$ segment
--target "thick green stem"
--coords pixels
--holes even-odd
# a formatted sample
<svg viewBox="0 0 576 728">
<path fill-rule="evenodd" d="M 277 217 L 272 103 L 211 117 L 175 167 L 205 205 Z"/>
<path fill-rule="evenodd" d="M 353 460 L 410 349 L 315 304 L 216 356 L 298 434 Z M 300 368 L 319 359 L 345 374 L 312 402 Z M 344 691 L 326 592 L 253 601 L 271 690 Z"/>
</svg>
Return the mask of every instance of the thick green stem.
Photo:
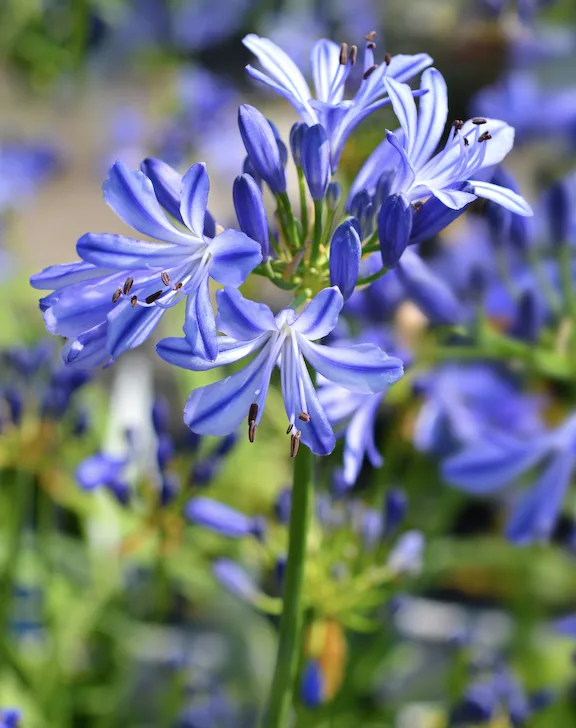
<svg viewBox="0 0 576 728">
<path fill-rule="evenodd" d="M 287 728 L 302 640 L 303 611 L 302 598 L 308 529 L 313 505 L 313 455 L 306 446 L 301 446 L 295 459 L 294 468 L 291 511 L 289 531 L 289 544 L 281 621 L 276 663 L 268 703 L 261 728 Z"/>
<path fill-rule="evenodd" d="M 324 200 L 314 200 L 314 223 L 312 243 L 311 256 L 310 261 L 313 266 L 315 264 L 319 256 L 320 244 L 322 233 L 322 223 L 324 204 Z"/>
<path fill-rule="evenodd" d="M 298 174 L 299 192 L 301 223 L 302 232 L 301 239 L 301 245 L 305 243 L 308 233 L 309 226 L 308 213 L 308 204 L 306 188 L 306 183 L 303 171 L 301 167 L 297 167 Z"/>
</svg>

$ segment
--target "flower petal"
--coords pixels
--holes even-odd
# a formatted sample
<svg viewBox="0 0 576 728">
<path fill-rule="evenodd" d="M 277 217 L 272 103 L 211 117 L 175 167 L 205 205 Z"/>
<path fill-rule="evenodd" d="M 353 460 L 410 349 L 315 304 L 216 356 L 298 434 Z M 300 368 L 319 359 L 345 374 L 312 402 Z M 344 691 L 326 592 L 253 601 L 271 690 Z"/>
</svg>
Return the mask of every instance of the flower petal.
<svg viewBox="0 0 576 728">
<path fill-rule="evenodd" d="M 208 361 L 214 361 L 218 353 L 218 345 L 215 318 L 210 297 L 209 278 L 206 274 L 200 282 L 196 290 L 189 293 L 187 299 L 185 321 L 183 327 L 184 334 L 190 344 L 194 354 Z"/>
<path fill-rule="evenodd" d="M 340 47 L 332 41 L 325 39 L 320 39 L 312 47 L 310 57 L 310 61 L 317 99 L 323 102 L 339 103 L 342 100 L 344 91 L 344 83 L 341 87 L 333 99 L 330 96 L 330 89 L 340 65 Z"/>
<path fill-rule="evenodd" d="M 396 151 L 400 157 L 400 166 L 397 168 L 394 187 L 398 191 L 405 191 L 409 189 L 414 182 L 416 175 L 409 158 L 399 138 L 392 132 L 386 130 L 386 135 L 387 139 Z"/>
<path fill-rule="evenodd" d="M 182 184 L 180 210 L 181 217 L 187 227 L 193 232 L 196 237 L 202 239 L 210 185 L 208 176 L 205 164 L 197 163 L 191 166 L 182 179 Z"/>
<path fill-rule="evenodd" d="M 156 344 L 156 351 L 161 358 L 170 364 L 194 371 L 205 371 L 230 364 L 240 360 L 262 347 L 268 338 L 265 334 L 257 338 L 249 341 L 241 341 L 225 336 L 218 337 L 218 355 L 214 361 L 208 361 L 194 354 L 191 346 L 186 338 L 166 337 Z"/>
<path fill-rule="evenodd" d="M 148 306 L 138 306 L 132 307 L 130 300 L 126 299 L 118 302 L 108 315 L 107 350 L 114 359 L 118 358 L 121 354 L 142 344 L 150 335 L 160 320 L 166 309 L 154 305 Z"/>
<path fill-rule="evenodd" d="M 435 189 L 431 187 L 430 190 L 434 196 L 444 205 L 450 209 L 455 210 L 459 210 L 477 199 L 476 195 L 469 192 L 456 189 Z"/>
<path fill-rule="evenodd" d="M 246 65 L 245 69 L 252 78 L 265 84 L 287 100 L 304 120 L 310 124 L 318 123 L 319 119 L 317 114 L 309 103 L 304 103 L 287 88 L 274 81 L 264 73 L 250 65 Z M 248 170 L 244 169 L 245 172 L 252 173 Z"/>
<path fill-rule="evenodd" d="M 343 461 L 344 467 L 344 480 L 349 485 L 353 485 L 356 481 L 360 472 L 367 450 L 371 451 L 372 456 L 377 455 L 377 459 L 371 458 L 373 467 L 380 467 L 384 461 L 377 451 L 374 441 L 374 431 L 376 414 L 382 400 L 382 395 L 379 393 L 374 395 L 370 395 L 357 411 L 351 420 L 346 430 Z"/>
<path fill-rule="evenodd" d="M 418 118 L 416 106 L 413 96 L 412 90 L 407 84 L 401 83 L 389 77 L 384 78 L 384 84 L 387 90 L 395 113 L 402 128 L 406 135 L 406 153 L 411 162 L 413 161 L 413 151 L 417 140 L 418 126 Z"/>
<path fill-rule="evenodd" d="M 420 89 L 425 89 L 429 92 L 420 98 L 417 128 L 417 139 L 413 149 L 412 162 L 415 168 L 422 167 L 435 152 L 444 131 L 448 114 L 447 91 L 446 83 L 441 73 L 436 69 L 432 68 L 423 72 Z"/>
<path fill-rule="evenodd" d="M 224 536 L 232 538 L 241 538 L 252 534 L 254 530 L 254 522 L 250 517 L 224 504 L 210 498 L 199 496 L 189 500 L 184 509 L 185 516 L 191 522 L 214 531 Z"/>
<path fill-rule="evenodd" d="M 394 79 L 399 82 L 406 82 L 418 74 L 433 63 L 433 59 L 426 53 L 421 53 L 413 55 L 399 54 L 393 56 L 388 67 L 387 77 Z"/>
<path fill-rule="evenodd" d="M 88 280 L 98 276 L 106 275 L 108 272 L 89 263 L 82 261 L 50 266 L 35 274 L 30 277 L 30 283 L 33 288 L 40 290 L 56 290 L 64 286 Z"/>
<path fill-rule="evenodd" d="M 140 268 L 155 267 L 159 269 L 170 267 L 178 263 L 179 259 L 184 259 L 190 254 L 189 247 L 185 248 L 181 245 L 148 242 L 110 233 L 86 233 L 77 242 L 76 249 L 79 256 L 89 263 L 104 268 L 128 271 Z"/>
<path fill-rule="evenodd" d="M 397 150 L 386 137 L 370 155 L 359 171 L 350 189 L 346 208 L 349 212 L 349 203 L 357 194 L 363 190 L 367 190 L 372 196 L 375 193 L 378 182 L 387 170 L 392 170 L 396 167 L 398 162 L 397 155 Z M 405 135 L 403 129 L 399 129 L 393 132 L 401 148 L 405 143 Z"/>
<path fill-rule="evenodd" d="M 327 455 L 333 451 L 336 441 L 332 428 L 320 403 L 304 361 L 301 357 L 297 365 L 299 378 L 303 386 L 307 409 L 310 418 L 309 422 L 298 421 L 298 428 L 301 432 L 301 442 L 307 446 L 315 455 Z M 289 407 L 286 407 L 286 412 L 290 417 Z"/>
<path fill-rule="evenodd" d="M 455 210 L 447 207 L 435 197 L 430 197 L 422 206 L 420 209 L 414 212 L 412 228 L 409 244 L 412 245 L 422 242 L 431 238 L 450 224 L 455 220 L 464 212 L 466 208 Z M 467 183 L 463 183 L 461 186 L 463 190 L 469 191 Z"/>
<path fill-rule="evenodd" d="M 152 183 L 157 200 L 164 209 L 178 221 L 184 224 L 180 211 L 182 180 L 182 176 L 178 172 L 165 162 L 159 159 L 153 158 L 147 158 L 142 161 L 140 167 L 142 172 L 149 178 Z"/>
<path fill-rule="evenodd" d="M 514 144 L 515 130 L 505 122 L 497 119 L 487 118 L 486 124 L 482 126 L 482 130 L 489 131 L 491 136 L 487 143 L 487 147 L 483 163 L 484 168 L 493 166 L 500 163 L 511 150 Z M 470 119 L 465 123 L 460 133 L 465 136 L 474 130 L 474 125 Z"/>
<path fill-rule="evenodd" d="M 514 192 L 513 190 L 490 183 L 477 180 L 469 180 L 469 184 L 473 186 L 475 194 L 479 196 L 497 203 L 514 213 L 519 215 L 528 217 L 533 215 L 533 210 L 523 197 Z"/>
<path fill-rule="evenodd" d="M 399 380 L 403 375 L 403 365 L 400 359 L 388 356 L 383 350 L 373 344 L 364 344 L 340 346 L 326 346 L 310 342 L 302 336 L 298 336 L 299 344 L 304 355 L 311 365 L 315 369 L 328 380 L 354 392 L 369 393 L 381 392 L 391 384 Z"/>
<path fill-rule="evenodd" d="M 316 340 L 324 337 L 333 330 L 337 323 L 339 315 L 344 303 L 343 297 L 338 288 L 334 287 L 324 289 L 315 296 L 296 319 L 291 327 L 308 339 Z"/>
<path fill-rule="evenodd" d="M 216 293 L 218 308 L 217 324 L 218 330 L 239 341 L 250 341 L 267 332 L 278 330 L 273 314 L 267 305 L 246 299 L 236 288 L 227 287 Z"/>
<path fill-rule="evenodd" d="M 251 272 L 262 260 L 262 249 L 260 244 L 243 233 L 233 229 L 226 229 L 213 239 L 209 245 L 209 249 L 212 259 L 210 270 L 210 276 L 223 285 L 236 287 L 242 284 Z"/>
<path fill-rule="evenodd" d="M 111 359 L 106 349 L 107 331 L 107 321 L 105 321 L 82 333 L 72 340 L 68 340 L 62 352 L 62 359 L 68 365 L 73 365 L 88 369 L 104 365 Z"/>
<path fill-rule="evenodd" d="M 168 220 L 155 195 L 152 183 L 142 171 L 131 171 L 123 161 L 117 161 L 111 166 L 108 179 L 103 184 L 104 199 L 121 219 L 136 230 L 155 239 L 182 245 L 187 245 L 194 241 L 190 236 L 177 230 Z"/>
<path fill-rule="evenodd" d="M 199 434 L 216 435 L 224 436 L 231 433 L 247 418 L 251 404 L 255 401 L 262 386 L 262 370 L 269 354 L 267 346 L 248 365 L 241 370 L 220 381 L 193 390 L 189 397 L 184 410 L 184 420 L 191 430 Z"/>
</svg>

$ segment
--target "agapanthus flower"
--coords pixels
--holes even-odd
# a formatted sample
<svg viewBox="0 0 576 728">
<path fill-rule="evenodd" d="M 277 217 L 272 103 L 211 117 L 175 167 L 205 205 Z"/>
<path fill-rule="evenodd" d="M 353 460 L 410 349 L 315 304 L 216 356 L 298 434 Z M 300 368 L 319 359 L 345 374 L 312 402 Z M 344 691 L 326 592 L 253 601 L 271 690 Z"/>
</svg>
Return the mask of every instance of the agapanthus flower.
<svg viewBox="0 0 576 728">
<path fill-rule="evenodd" d="M 421 90 L 428 92 L 420 97 L 418 110 L 409 86 L 388 76 L 383 80 L 402 130 L 395 132 L 386 131 L 388 144 L 380 144 L 366 164 L 375 171 L 378 180 L 383 173 L 391 169 L 396 170 L 390 182 L 390 194 L 402 193 L 411 203 L 420 202 L 432 196 L 451 210 L 460 210 L 478 197 L 488 198 L 521 215 L 532 215 L 532 210 L 523 198 L 511 190 L 475 178 L 482 169 L 498 164 L 513 147 L 514 129 L 504 122 L 494 119 L 474 118 L 465 122 L 458 120 L 453 124 L 444 148 L 434 155 L 443 135 L 448 113 L 446 81 L 437 69 L 428 69 L 422 74 Z"/>
<path fill-rule="evenodd" d="M 186 316 L 183 329 L 193 351 L 202 358 L 214 360 L 218 352 L 215 321 L 209 294 L 210 277 L 227 286 L 239 286 L 262 259 L 261 246 L 241 232 L 231 229 L 216 234 L 215 225 L 207 210 L 209 180 L 204 164 L 194 164 L 182 178 L 176 171 L 160 160 L 148 159 L 142 163 L 142 171 L 133 171 L 120 161 L 111 166 L 109 177 L 103 187 L 105 200 L 121 219 L 139 232 L 163 243 L 147 242 L 120 235 L 104 233 L 87 233 L 78 240 L 77 251 L 83 262 L 48 267 L 31 278 L 32 286 L 41 289 L 55 290 L 40 301 L 47 328 L 52 333 L 67 337 L 68 342 L 63 351 L 64 362 L 92 366 L 116 359 L 120 354 L 141 344 L 147 339 L 167 310 L 186 298 Z M 169 221 L 166 212 L 170 213 L 182 228 Z"/>
<path fill-rule="evenodd" d="M 232 432 L 247 418 L 249 436 L 252 441 L 262 416 L 272 373 L 276 365 L 280 365 L 282 390 L 291 438 L 291 454 L 295 456 L 300 440 L 316 454 L 325 455 L 332 451 L 335 443 L 334 433 L 319 400 L 305 362 L 327 379 L 353 392 L 368 393 L 380 392 L 403 375 L 402 361 L 394 357 L 390 357 L 377 346 L 368 343 L 343 347 L 331 347 L 315 343 L 330 333 L 336 325 L 343 305 L 343 296 L 336 287 L 324 289 L 298 314 L 292 308 L 284 309 L 276 317 L 266 305 L 247 300 L 234 288 L 227 287 L 217 292 L 218 310 L 218 329 L 226 335 L 218 338 L 218 355 L 213 363 L 196 356 L 187 339 L 167 338 L 158 343 L 157 350 L 161 357 L 172 364 L 197 371 L 203 371 L 235 362 L 256 353 L 254 359 L 244 368 L 221 381 L 193 390 L 185 407 L 184 420 L 192 430 L 201 434 L 224 435 Z"/>
<path fill-rule="evenodd" d="M 376 33 L 369 33 L 366 37 L 362 82 L 355 96 L 349 100 L 344 99 L 345 84 L 357 60 L 357 47 L 353 45 L 349 48 L 346 43 L 339 45 L 329 40 L 323 39 L 316 42 L 311 51 L 310 61 L 316 96 L 314 97 L 301 71 L 289 55 L 270 40 L 251 33 L 244 38 L 244 43 L 257 57 L 265 73 L 249 65 L 245 68 L 252 77 L 266 84 L 289 101 L 308 125 L 320 124 L 325 128 L 330 141 L 332 169 L 336 168 L 346 140 L 357 125 L 372 112 L 390 102 L 382 81 L 384 77 L 394 78 L 400 81 L 407 81 L 431 64 L 432 60 L 427 54 L 387 56 L 384 64 L 376 65 L 374 57 Z"/>
</svg>

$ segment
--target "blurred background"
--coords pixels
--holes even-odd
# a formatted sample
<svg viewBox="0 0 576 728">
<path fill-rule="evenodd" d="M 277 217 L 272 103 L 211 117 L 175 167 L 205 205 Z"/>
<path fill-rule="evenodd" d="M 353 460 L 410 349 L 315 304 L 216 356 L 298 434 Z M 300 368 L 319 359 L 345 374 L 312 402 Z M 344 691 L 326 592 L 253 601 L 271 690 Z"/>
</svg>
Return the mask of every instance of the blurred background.
<svg viewBox="0 0 576 728">
<path fill-rule="evenodd" d="M 211 178 L 210 209 L 224 228 L 235 224 L 231 189 L 245 156 L 237 126 L 237 105 L 254 102 L 276 124 L 285 140 L 297 116 L 285 102 L 250 81 L 243 68 L 251 59 L 241 40 L 250 31 L 270 38 L 288 51 L 307 75 L 309 48 L 320 36 L 355 44 L 376 29 L 378 53 L 429 53 L 449 84 L 450 120 L 481 114 L 504 119 L 516 127 L 516 147 L 507 162 L 526 198 L 535 203 L 544 187 L 574 169 L 576 149 L 576 4 L 573 0 L 403 0 L 2 0 L 0 14 L 0 272 L 4 293 L 0 316 L 0 708 L 20 710 L 24 728 L 207 728 L 256 726 L 274 660 L 282 563 L 287 537 L 281 496 L 290 479 L 281 396 L 273 390 L 256 449 L 243 440 L 194 437 L 181 422 L 186 393 L 212 376 L 171 369 L 155 356 L 152 342 L 107 369 L 90 374 L 62 367 L 57 338 L 47 335 L 28 276 L 46 266 L 76 260 L 75 242 L 85 231 L 130 233 L 102 200 L 101 186 L 110 164 L 120 158 L 135 169 L 144 157 L 159 156 L 183 173 L 193 161 L 206 161 Z M 576 686 L 570 625 L 555 630 L 555 621 L 576 611 L 576 501 L 571 493 L 549 544 L 512 545 L 502 538 L 506 498 L 479 499 L 444 484 L 438 472 L 439 452 L 419 446 L 423 407 L 431 402 L 430 389 L 413 381 L 389 397 L 378 418 L 377 437 L 386 458 L 383 470 L 364 467 L 347 503 L 336 497 L 334 469 L 341 463 L 341 448 L 320 467 L 319 514 L 311 548 L 309 628 L 295 726 L 349 726 L 353 720 L 368 728 L 446 728 L 477 674 L 497 674 L 502 685 L 513 673 L 525 710 L 480 710 L 485 702 L 460 725 L 576 727 Z M 397 487 L 409 498 L 405 524 L 427 537 L 423 562 L 375 594 L 362 619 L 348 611 L 341 594 L 363 593 L 361 577 L 370 560 L 384 560 L 392 545 L 372 545 L 368 516 L 379 508 L 383 493 Z M 180 512 L 188 496 L 204 492 L 249 516 L 236 539 L 185 521 Z M 363 122 L 348 145 L 340 168 L 343 184 L 349 181 L 395 121 L 386 108 Z M 429 244 L 431 257 L 485 235 L 480 206 Z M 408 302 L 394 319 L 406 344 L 426 351 L 431 342 L 421 316 Z M 547 396 L 569 408 L 574 401 L 574 383 L 539 380 L 530 384 L 530 397 Z M 456 379 L 435 395 L 446 409 L 462 394 Z M 248 284 L 245 294 L 279 306 L 278 292 Z M 163 321 L 162 335 L 178 335 L 182 321 L 177 313 Z M 487 386 L 481 377 L 466 380 L 468 403 Z M 254 537 L 265 522 L 268 538 Z M 441 272 L 454 262 L 439 260 Z"/>
</svg>

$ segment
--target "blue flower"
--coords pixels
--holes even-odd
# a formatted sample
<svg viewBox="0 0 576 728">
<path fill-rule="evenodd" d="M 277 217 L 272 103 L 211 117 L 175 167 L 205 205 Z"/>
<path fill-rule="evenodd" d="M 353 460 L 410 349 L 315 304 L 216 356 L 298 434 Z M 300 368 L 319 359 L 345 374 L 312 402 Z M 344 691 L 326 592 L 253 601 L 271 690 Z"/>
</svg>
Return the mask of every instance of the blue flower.
<svg viewBox="0 0 576 728">
<path fill-rule="evenodd" d="M 79 239 L 76 250 L 84 262 L 49 267 L 31 278 L 32 286 L 55 291 L 40 301 L 49 332 L 67 337 L 63 357 L 66 362 L 91 366 L 102 364 L 143 343 L 150 335 L 167 309 L 187 298 L 186 315 L 183 330 L 195 354 L 212 361 L 218 353 L 215 321 L 209 294 L 210 277 L 225 285 L 238 286 L 262 259 L 261 245 L 241 232 L 229 229 L 213 237 L 206 234 L 209 181 L 204 164 L 194 164 L 182 179 L 178 173 L 160 160 L 148 159 L 141 166 L 146 171 L 133 171 L 120 161 L 112 165 L 108 179 L 103 186 L 105 200 L 122 220 L 139 232 L 164 243 L 149 242 L 109 233 L 88 233 Z M 186 230 L 181 229 L 170 222 L 164 211 L 171 214 Z"/>
<path fill-rule="evenodd" d="M 17 728 L 20 726 L 21 712 L 20 710 L 11 708 L 4 709 L 0 709 L 0 728 Z"/>
<path fill-rule="evenodd" d="M 130 488 L 125 476 L 125 471 L 129 461 L 129 457 L 117 457 L 103 453 L 99 453 L 84 460 L 76 470 L 76 479 L 83 490 L 90 491 L 98 487 L 105 487 L 123 504 L 129 500 Z"/>
<path fill-rule="evenodd" d="M 388 62 L 377 66 L 374 61 L 374 39 L 367 40 L 364 55 L 364 72 L 360 87 L 352 100 L 344 100 L 345 84 L 356 62 L 357 52 L 356 46 L 339 45 L 329 40 L 323 39 L 316 42 L 312 48 L 310 60 L 316 95 L 315 100 L 303 75 L 290 56 L 270 40 L 250 33 L 244 39 L 244 43 L 257 57 L 265 73 L 249 65 L 245 69 L 254 78 L 266 84 L 289 101 L 307 124 L 312 125 L 320 123 L 326 129 L 330 142 L 332 170 L 336 168 L 346 140 L 357 125 L 372 112 L 390 102 L 382 82 L 384 77 L 407 81 L 431 64 L 432 60 L 427 54 L 407 55 L 397 55 Z"/>
<path fill-rule="evenodd" d="M 229 506 L 207 497 L 196 497 L 187 502 L 185 509 L 185 514 L 188 520 L 195 524 L 202 526 L 229 538 L 241 538 L 246 536 L 253 535 L 262 540 L 263 535 L 263 520 L 258 518 L 251 518 Z"/>
<path fill-rule="evenodd" d="M 329 258 L 330 283 L 339 288 L 345 301 L 349 299 L 354 291 L 358 277 L 362 250 L 360 238 L 358 234 L 356 221 L 352 219 L 341 223 L 335 230 L 331 240 Z"/>
<path fill-rule="evenodd" d="M 381 158 L 380 173 L 385 171 L 391 160 L 396 171 L 391 187 L 391 193 L 403 193 L 410 202 L 420 201 L 432 195 L 450 209 L 459 210 L 478 197 L 490 199 L 520 215 L 532 216 L 532 210 L 523 198 L 511 190 L 474 178 L 482 169 L 499 163 L 513 147 L 514 129 L 500 120 L 475 118 L 465 122 L 457 121 L 453 125 L 444 149 L 434 155 L 444 131 L 448 113 L 446 82 L 437 69 L 428 69 L 422 74 L 421 90 L 427 92 L 421 98 L 418 111 L 409 85 L 387 77 L 384 82 L 401 127 L 398 133 L 386 132 L 388 143 L 396 152 L 395 156 L 386 145 L 380 145 L 378 154 Z M 464 183 L 468 186 L 464 189 L 460 186 Z"/>
<path fill-rule="evenodd" d="M 402 361 L 388 355 L 375 345 L 365 344 L 335 348 L 312 343 L 330 333 L 336 325 L 343 303 L 342 295 L 336 287 L 324 289 L 298 314 L 292 309 L 284 309 L 275 317 L 266 305 L 244 299 L 237 290 L 228 287 L 217 293 L 218 307 L 218 327 L 225 335 L 218 339 L 219 353 L 214 362 L 208 362 L 195 355 L 186 339 L 167 338 L 158 343 L 157 351 L 162 358 L 172 364 L 197 371 L 201 371 L 229 364 L 256 353 L 254 359 L 242 369 L 221 381 L 196 389 L 190 394 L 185 410 L 184 420 L 192 430 L 201 434 L 223 435 L 233 432 L 247 417 L 250 440 L 254 439 L 255 429 L 262 416 L 273 369 L 280 364 L 282 390 L 291 438 L 291 454 L 295 456 L 300 440 L 316 454 L 325 455 L 332 451 L 335 443 L 334 434 L 318 398 L 304 360 L 327 379 L 353 392 L 368 393 L 380 392 L 403 375 Z"/>
</svg>

